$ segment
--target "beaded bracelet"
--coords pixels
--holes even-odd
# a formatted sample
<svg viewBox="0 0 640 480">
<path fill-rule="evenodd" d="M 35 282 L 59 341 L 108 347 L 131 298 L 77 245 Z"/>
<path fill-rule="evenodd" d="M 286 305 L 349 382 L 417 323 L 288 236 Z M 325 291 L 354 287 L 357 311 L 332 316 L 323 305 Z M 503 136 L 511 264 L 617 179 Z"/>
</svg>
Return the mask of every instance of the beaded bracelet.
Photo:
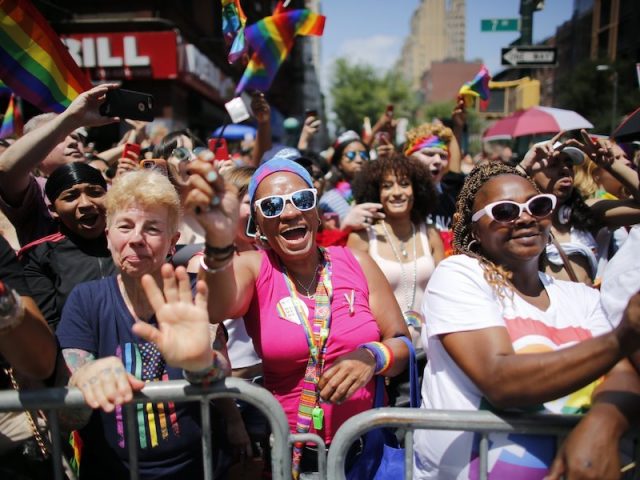
<svg viewBox="0 0 640 480">
<path fill-rule="evenodd" d="M 210 274 L 214 274 L 223 271 L 227 269 L 232 265 L 233 261 L 232 260 L 232 256 L 228 257 L 228 261 L 221 266 L 217 268 L 211 268 L 206 264 L 204 256 L 200 256 L 200 266 L 206 273 Z"/>
<path fill-rule="evenodd" d="M 230 374 L 230 366 L 224 357 L 213 350 L 212 355 L 212 362 L 210 366 L 200 371 L 193 371 L 183 370 L 183 376 L 189 383 L 207 385 L 211 383 L 222 379 L 226 377 Z"/>
<path fill-rule="evenodd" d="M 204 248 L 204 255 L 215 259 L 220 260 L 227 258 L 231 255 L 236 251 L 236 245 L 237 244 L 233 243 L 224 247 L 215 247 L 205 243 Z"/>
<path fill-rule="evenodd" d="M 376 364 L 374 373 L 377 375 L 381 375 L 388 371 L 391 366 L 392 366 L 394 359 L 393 351 L 386 345 L 380 342 L 369 342 L 357 346 L 366 350 L 373 354 Z"/>
</svg>

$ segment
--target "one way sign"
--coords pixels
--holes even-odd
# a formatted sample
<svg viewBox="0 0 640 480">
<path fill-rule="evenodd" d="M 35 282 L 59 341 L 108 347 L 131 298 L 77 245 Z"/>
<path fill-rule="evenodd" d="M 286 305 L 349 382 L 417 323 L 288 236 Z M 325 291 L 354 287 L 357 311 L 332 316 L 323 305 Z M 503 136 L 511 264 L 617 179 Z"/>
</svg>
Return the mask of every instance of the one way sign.
<svg viewBox="0 0 640 480">
<path fill-rule="evenodd" d="M 501 48 L 501 65 L 516 68 L 545 67 L 553 67 L 557 66 L 557 49 L 554 47 L 517 46 L 516 46 L 511 47 Z"/>
</svg>

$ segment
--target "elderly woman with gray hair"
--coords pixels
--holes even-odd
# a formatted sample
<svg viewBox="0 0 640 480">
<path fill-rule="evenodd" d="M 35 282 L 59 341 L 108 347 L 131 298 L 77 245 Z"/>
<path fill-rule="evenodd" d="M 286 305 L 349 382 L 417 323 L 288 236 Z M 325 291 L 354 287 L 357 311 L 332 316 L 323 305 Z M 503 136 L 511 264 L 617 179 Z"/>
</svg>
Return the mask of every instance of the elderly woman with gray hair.
<svg viewBox="0 0 640 480">
<path fill-rule="evenodd" d="M 108 243 L 118 275 L 82 284 L 72 291 L 64 308 L 57 335 L 70 376 L 69 385 L 80 388 L 88 405 L 97 410 L 83 412 L 83 418 L 76 419 L 84 427 L 78 432 L 83 443 L 79 477 L 95 479 L 125 478 L 128 474 L 127 442 L 135 442 L 139 448 L 141 478 L 202 478 L 200 414 L 196 405 L 169 402 L 138 404 L 136 410 L 137 438 L 124 437 L 126 413 L 122 407 L 146 382 L 185 378 L 193 382 L 208 382 L 228 375 L 230 370 L 221 330 L 209 324 L 207 309 L 207 284 L 203 281 L 196 282 L 181 266 L 175 270 L 165 263 L 178 238 L 177 230 L 180 214 L 180 201 L 174 187 L 164 175 L 153 171 L 136 171 L 124 175 L 116 181 L 106 197 Z"/>
</svg>

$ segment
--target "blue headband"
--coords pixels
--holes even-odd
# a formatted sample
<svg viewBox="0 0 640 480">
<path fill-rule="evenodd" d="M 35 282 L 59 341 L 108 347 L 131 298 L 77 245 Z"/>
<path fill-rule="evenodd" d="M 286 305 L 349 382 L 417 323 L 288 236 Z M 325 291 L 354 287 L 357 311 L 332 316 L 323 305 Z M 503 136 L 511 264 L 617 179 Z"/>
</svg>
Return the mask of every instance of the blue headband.
<svg viewBox="0 0 640 480">
<path fill-rule="evenodd" d="M 261 165 L 254 173 L 249 183 L 248 192 L 250 205 L 253 205 L 256 190 L 261 182 L 268 176 L 275 173 L 285 172 L 292 173 L 299 176 L 311 188 L 313 188 L 313 181 L 307 170 L 297 163 L 289 159 L 276 156 L 275 157 Z"/>
</svg>

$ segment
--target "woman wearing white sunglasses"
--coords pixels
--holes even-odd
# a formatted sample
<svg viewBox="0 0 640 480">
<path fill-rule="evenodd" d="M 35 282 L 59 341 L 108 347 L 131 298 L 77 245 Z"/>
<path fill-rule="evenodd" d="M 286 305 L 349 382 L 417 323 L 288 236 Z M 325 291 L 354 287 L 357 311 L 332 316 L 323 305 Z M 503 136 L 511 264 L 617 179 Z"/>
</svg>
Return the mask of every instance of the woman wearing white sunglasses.
<svg viewBox="0 0 640 480">
<path fill-rule="evenodd" d="M 196 162 L 190 167 L 195 173 L 189 183 L 196 187 L 188 194 L 186 208 L 194 208 L 207 218 L 206 246 L 200 274 L 207 279 L 211 293 L 210 316 L 212 323 L 242 316 L 257 351 L 263 360 L 264 384 L 282 404 L 293 432 L 316 431 L 329 445 L 335 432 L 348 417 L 372 407 L 374 392 L 373 374 L 392 376 L 404 371 L 409 352 L 400 337 L 409 335 L 392 291 L 382 272 L 366 253 L 353 253 L 342 247 L 319 248 L 315 239 L 320 222 L 316 192 L 308 172 L 295 162 L 275 156 L 256 171 L 249 184 L 249 198 L 257 235 L 265 249 L 234 254 L 234 235 L 238 218 L 237 196 L 210 165 Z M 301 472 L 314 470 L 314 452 L 298 444 L 294 450 L 294 476 Z"/>
<path fill-rule="evenodd" d="M 475 168 L 467 178 L 459 196 L 454 221 L 454 255 L 442 261 L 435 270 L 427 287 L 422 310 L 427 321 L 421 335 L 430 357 L 424 372 L 422 399 L 427 409 L 484 410 L 521 409 L 559 413 L 581 413 L 592 404 L 591 410 L 568 440 L 567 447 L 557 458 L 553 472 L 566 474 L 566 478 L 618 478 L 618 439 L 629 425 L 623 408 L 606 393 L 611 390 L 640 391 L 637 374 L 625 358 L 640 346 L 640 295 L 633 296 L 621 325 L 613 330 L 600 305 L 599 292 L 582 284 L 555 279 L 540 271 L 541 259 L 547 243 L 556 201 L 553 195 L 541 194 L 529 178 L 506 164 L 492 163 Z M 479 436 L 471 433 L 420 430 L 415 435 L 416 479 L 475 479 L 479 466 Z M 542 479 L 548 474 L 556 453 L 555 437 L 503 434 L 490 434 L 489 439 L 489 479 Z"/>
</svg>

